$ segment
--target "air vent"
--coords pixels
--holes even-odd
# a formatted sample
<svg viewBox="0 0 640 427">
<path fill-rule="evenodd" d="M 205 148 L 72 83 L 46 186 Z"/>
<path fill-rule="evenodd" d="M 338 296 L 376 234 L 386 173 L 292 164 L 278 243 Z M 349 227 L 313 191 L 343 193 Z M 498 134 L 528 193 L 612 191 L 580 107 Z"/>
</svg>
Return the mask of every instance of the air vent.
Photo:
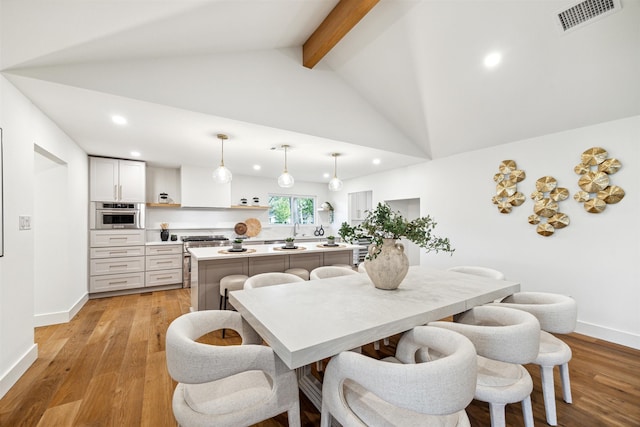
<svg viewBox="0 0 640 427">
<path fill-rule="evenodd" d="M 557 16 L 557 22 L 562 33 L 574 30 L 618 11 L 621 9 L 620 0 L 586 0 L 558 13 Z"/>
</svg>

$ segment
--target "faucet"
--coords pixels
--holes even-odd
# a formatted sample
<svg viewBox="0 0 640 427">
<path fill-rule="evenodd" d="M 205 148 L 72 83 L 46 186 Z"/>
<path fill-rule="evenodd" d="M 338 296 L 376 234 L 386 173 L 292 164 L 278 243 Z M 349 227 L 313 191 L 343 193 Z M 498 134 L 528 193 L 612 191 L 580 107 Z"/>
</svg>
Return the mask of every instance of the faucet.
<svg viewBox="0 0 640 427">
<path fill-rule="evenodd" d="M 298 233 L 299 222 L 298 224 L 298 222 L 294 222 L 293 231 L 293 237 L 296 237 Z"/>
</svg>

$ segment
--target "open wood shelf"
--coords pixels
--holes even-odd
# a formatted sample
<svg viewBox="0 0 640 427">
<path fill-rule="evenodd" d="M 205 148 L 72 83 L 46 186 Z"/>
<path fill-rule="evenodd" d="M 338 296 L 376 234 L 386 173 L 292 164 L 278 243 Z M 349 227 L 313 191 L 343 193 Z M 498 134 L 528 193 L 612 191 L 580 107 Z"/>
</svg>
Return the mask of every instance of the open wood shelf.
<svg viewBox="0 0 640 427">
<path fill-rule="evenodd" d="M 146 203 L 146 206 L 149 207 L 156 207 L 173 208 L 177 208 L 181 207 L 181 204 L 169 203 Z"/>
</svg>

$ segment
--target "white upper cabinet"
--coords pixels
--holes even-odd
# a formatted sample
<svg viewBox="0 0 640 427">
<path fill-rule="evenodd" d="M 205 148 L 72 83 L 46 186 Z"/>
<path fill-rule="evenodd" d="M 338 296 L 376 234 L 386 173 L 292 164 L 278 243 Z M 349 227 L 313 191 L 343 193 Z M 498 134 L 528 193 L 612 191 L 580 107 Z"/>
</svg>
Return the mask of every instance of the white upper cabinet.
<svg viewBox="0 0 640 427">
<path fill-rule="evenodd" d="M 182 166 L 180 173 L 181 203 L 182 207 L 206 207 L 229 208 L 231 204 L 231 183 L 221 184 L 215 182 L 212 175 L 213 171 L 212 169 L 187 166 Z"/>
<path fill-rule="evenodd" d="M 90 201 L 138 203 L 145 202 L 145 185 L 146 181 L 145 174 L 145 162 L 96 157 L 90 157 Z"/>
</svg>

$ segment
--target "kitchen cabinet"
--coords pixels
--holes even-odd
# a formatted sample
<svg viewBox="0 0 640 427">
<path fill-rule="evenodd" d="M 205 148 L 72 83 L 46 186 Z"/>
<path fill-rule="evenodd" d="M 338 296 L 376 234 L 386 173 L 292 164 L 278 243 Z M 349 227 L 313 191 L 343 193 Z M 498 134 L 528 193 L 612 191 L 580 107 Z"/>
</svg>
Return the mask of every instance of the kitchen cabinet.
<svg viewBox="0 0 640 427">
<path fill-rule="evenodd" d="M 145 265 L 146 275 L 146 287 L 174 284 L 182 284 L 183 250 L 183 246 L 181 243 L 177 244 L 167 244 L 158 245 L 147 245 L 146 250 L 146 261 Z"/>
<path fill-rule="evenodd" d="M 188 166 L 181 166 L 180 173 L 181 207 L 188 207 L 211 208 L 229 208 L 231 204 L 231 183 L 221 184 L 215 182 L 212 177 L 213 169 Z"/>
<path fill-rule="evenodd" d="M 361 192 L 349 193 L 349 218 L 351 225 L 357 224 L 364 220 L 367 214 L 367 210 L 372 210 L 372 191 L 363 191 Z"/>
<path fill-rule="evenodd" d="M 89 293 L 94 294 L 113 291 L 120 291 L 145 287 L 145 252 L 144 247 L 145 235 L 144 230 L 91 230 L 89 237 L 90 244 L 89 253 Z"/>
<path fill-rule="evenodd" d="M 96 157 L 89 157 L 90 161 L 90 201 L 111 202 L 134 203 L 145 202 L 145 187 L 146 181 L 145 170 L 146 166 L 145 162 Z"/>
</svg>

